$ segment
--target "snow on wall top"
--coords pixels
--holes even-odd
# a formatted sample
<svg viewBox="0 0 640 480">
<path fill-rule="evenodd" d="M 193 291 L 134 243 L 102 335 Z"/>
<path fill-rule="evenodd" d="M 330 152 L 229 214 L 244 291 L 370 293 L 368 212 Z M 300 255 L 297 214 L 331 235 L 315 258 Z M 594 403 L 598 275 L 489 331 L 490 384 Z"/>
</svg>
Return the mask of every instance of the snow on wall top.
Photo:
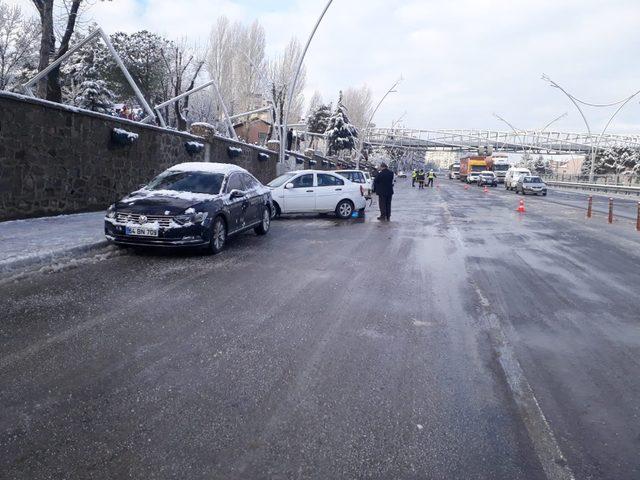
<svg viewBox="0 0 640 480">
<path fill-rule="evenodd" d="M 246 170 L 236 165 L 231 164 L 219 163 L 197 162 L 186 162 L 171 167 L 168 169 L 172 171 L 193 172 L 201 172 L 227 174 L 234 172 L 247 172 Z"/>
</svg>

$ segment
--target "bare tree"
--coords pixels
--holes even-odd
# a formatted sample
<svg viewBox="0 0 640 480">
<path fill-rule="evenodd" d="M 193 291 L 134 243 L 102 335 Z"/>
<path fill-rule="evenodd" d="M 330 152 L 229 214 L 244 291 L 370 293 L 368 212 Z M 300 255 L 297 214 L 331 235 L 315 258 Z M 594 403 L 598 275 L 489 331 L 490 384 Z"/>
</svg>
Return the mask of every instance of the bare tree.
<svg viewBox="0 0 640 480">
<path fill-rule="evenodd" d="M 39 26 L 33 19 L 25 18 L 19 6 L 10 6 L 0 0 L 0 90 L 6 89 L 16 84 L 22 69 L 28 68 L 35 59 L 34 51 L 37 45 L 39 34 Z"/>
<path fill-rule="evenodd" d="M 232 24 L 227 17 L 223 16 L 218 19 L 211 32 L 209 51 L 207 58 L 207 68 L 212 79 L 216 80 L 222 97 L 228 109 L 230 114 L 247 111 L 257 107 L 263 98 L 266 87 L 264 79 L 265 57 L 265 35 L 263 27 L 256 21 L 248 27 L 238 22 Z"/>
<path fill-rule="evenodd" d="M 203 55 L 195 48 L 190 47 L 186 38 L 182 38 L 176 42 L 171 44 L 168 48 L 162 51 L 162 57 L 169 73 L 169 78 L 173 96 L 177 96 L 194 88 L 196 80 L 200 74 L 205 62 Z M 182 100 L 174 103 L 174 113 L 178 130 L 185 131 L 187 128 L 187 119 L 185 114 L 189 109 L 189 96 Z"/>
<path fill-rule="evenodd" d="M 69 50 L 69 45 L 79 17 L 81 4 L 89 4 L 89 0 L 62 0 L 58 6 L 54 0 L 31 0 L 40 15 L 41 33 L 38 70 L 43 70 L 53 61 L 59 58 Z M 62 102 L 62 89 L 59 81 L 60 69 L 56 67 L 38 85 L 38 95 L 51 101 Z M 64 27 L 58 43 L 54 23 L 54 12 L 60 6 L 60 21 Z"/>
<path fill-rule="evenodd" d="M 279 56 L 269 62 L 269 86 L 274 104 L 275 115 L 274 116 L 281 125 L 288 99 L 288 90 L 293 78 L 302 53 L 301 48 L 297 39 L 291 39 L 282 55 Z M 297 86 L 293 94 L 293 98 L 291 110 L 289 118 L 293 123 L 299 121 L 302 115 L 304 102 L 304 97 L 302 93 L 305 87 L 306 81 L 306 70 L 304 66 L 300 73 Z"/>
<path fill-rule="evenodd" d="M 361 130 L 368 128 L 366 124 L 369 120 L 373 111 L 372 100 L 372 91 L 368 86 L 364 85 L 363 86 L 356 88 L 351 87 L 343 92 L 343 103 L 349 114 L 350 121 Z"/>
<path fill-rule="evenodd" d="M 253 110 L 260 107 L 266 90 L 266 86 L 264 81 L 265 63 L 265 48 L 266 42 L 264 29 L 257 20 L 252 25 L 244 30 L 238 38 L 238 43 L 235 50 L 236 56 L 235 60 L 237 67 L 237 74 L 236 84 L 239 88 L 236 106 L 239 112 Z"/>
<path fill-rule="evenodd" d="M 321 93 L 317 90 L 316 90 L 311 98 L 309 102 L 309 106 L 308 106 L 306 118 L 309 119 L 309 118 L 317 109 L 321 104 L 322 106 L 323 101 Z"/>
</svg>

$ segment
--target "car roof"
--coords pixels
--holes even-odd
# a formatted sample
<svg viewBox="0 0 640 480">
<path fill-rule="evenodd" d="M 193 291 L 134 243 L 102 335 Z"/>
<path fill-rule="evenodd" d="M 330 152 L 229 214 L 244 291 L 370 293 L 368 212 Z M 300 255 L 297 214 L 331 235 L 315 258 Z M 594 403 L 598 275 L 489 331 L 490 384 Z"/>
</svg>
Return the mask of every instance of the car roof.
<svg viewBox="0 0 640 480">
<path fill-rule="evenodd" d="M 336 173 L 335 171 L 319 170 L 307 169 L 305 170 L 295 170 L 286 172 L 286 174 L 292 174 L 311 173 Z"/>
<path fill-rule="evenodd" d="M 233 172 L 240 172 L 249 173 L 245 169 L 233 164 L 205 162 L 187 162 L 172 166 L 168 170 L 172 171 L 191 172 L 196 172 L 217 173 L 227 175 Z"/>
<path fill-rule="evenodd" d="M 336 173 L 345 172 L 355 172 L 366 173 L 362 170 L 354 169 L 340 169 L 338 170 L 333 170 L 332 172 Z"/>
</svg>

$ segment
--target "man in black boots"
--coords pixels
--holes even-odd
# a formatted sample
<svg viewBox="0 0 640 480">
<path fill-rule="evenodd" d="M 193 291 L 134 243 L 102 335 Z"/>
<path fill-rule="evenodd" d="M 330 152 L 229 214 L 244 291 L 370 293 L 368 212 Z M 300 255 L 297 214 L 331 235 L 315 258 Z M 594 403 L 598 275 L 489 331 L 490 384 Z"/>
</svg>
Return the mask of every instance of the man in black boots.
<svg viewBox="0 0 640 480">
<path fill-rule="evenodd" d="M 385 163 L 380 164 L 380 171 L 375 178 L 373 186 L 374 192 L 378 195 L 379 201 L 380 215 L 377 220 L 386 221 L 390 220 L 392 197 L 394 193 L 393 184 L 394 174 L 390 171 Z"/>
</svg>

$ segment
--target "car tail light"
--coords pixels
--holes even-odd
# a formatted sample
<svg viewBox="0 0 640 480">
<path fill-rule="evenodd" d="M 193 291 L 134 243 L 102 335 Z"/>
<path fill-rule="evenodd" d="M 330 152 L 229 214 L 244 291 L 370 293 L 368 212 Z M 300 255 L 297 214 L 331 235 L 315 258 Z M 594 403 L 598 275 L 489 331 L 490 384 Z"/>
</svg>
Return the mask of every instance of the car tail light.
<svg viewBox="0 0 640 480">
<path fill-rule="evenodd" d="M 364 196 L 364 188 L 361 184 L 360 186 L 360 190 L 361 196 Z"/>
</svg>

